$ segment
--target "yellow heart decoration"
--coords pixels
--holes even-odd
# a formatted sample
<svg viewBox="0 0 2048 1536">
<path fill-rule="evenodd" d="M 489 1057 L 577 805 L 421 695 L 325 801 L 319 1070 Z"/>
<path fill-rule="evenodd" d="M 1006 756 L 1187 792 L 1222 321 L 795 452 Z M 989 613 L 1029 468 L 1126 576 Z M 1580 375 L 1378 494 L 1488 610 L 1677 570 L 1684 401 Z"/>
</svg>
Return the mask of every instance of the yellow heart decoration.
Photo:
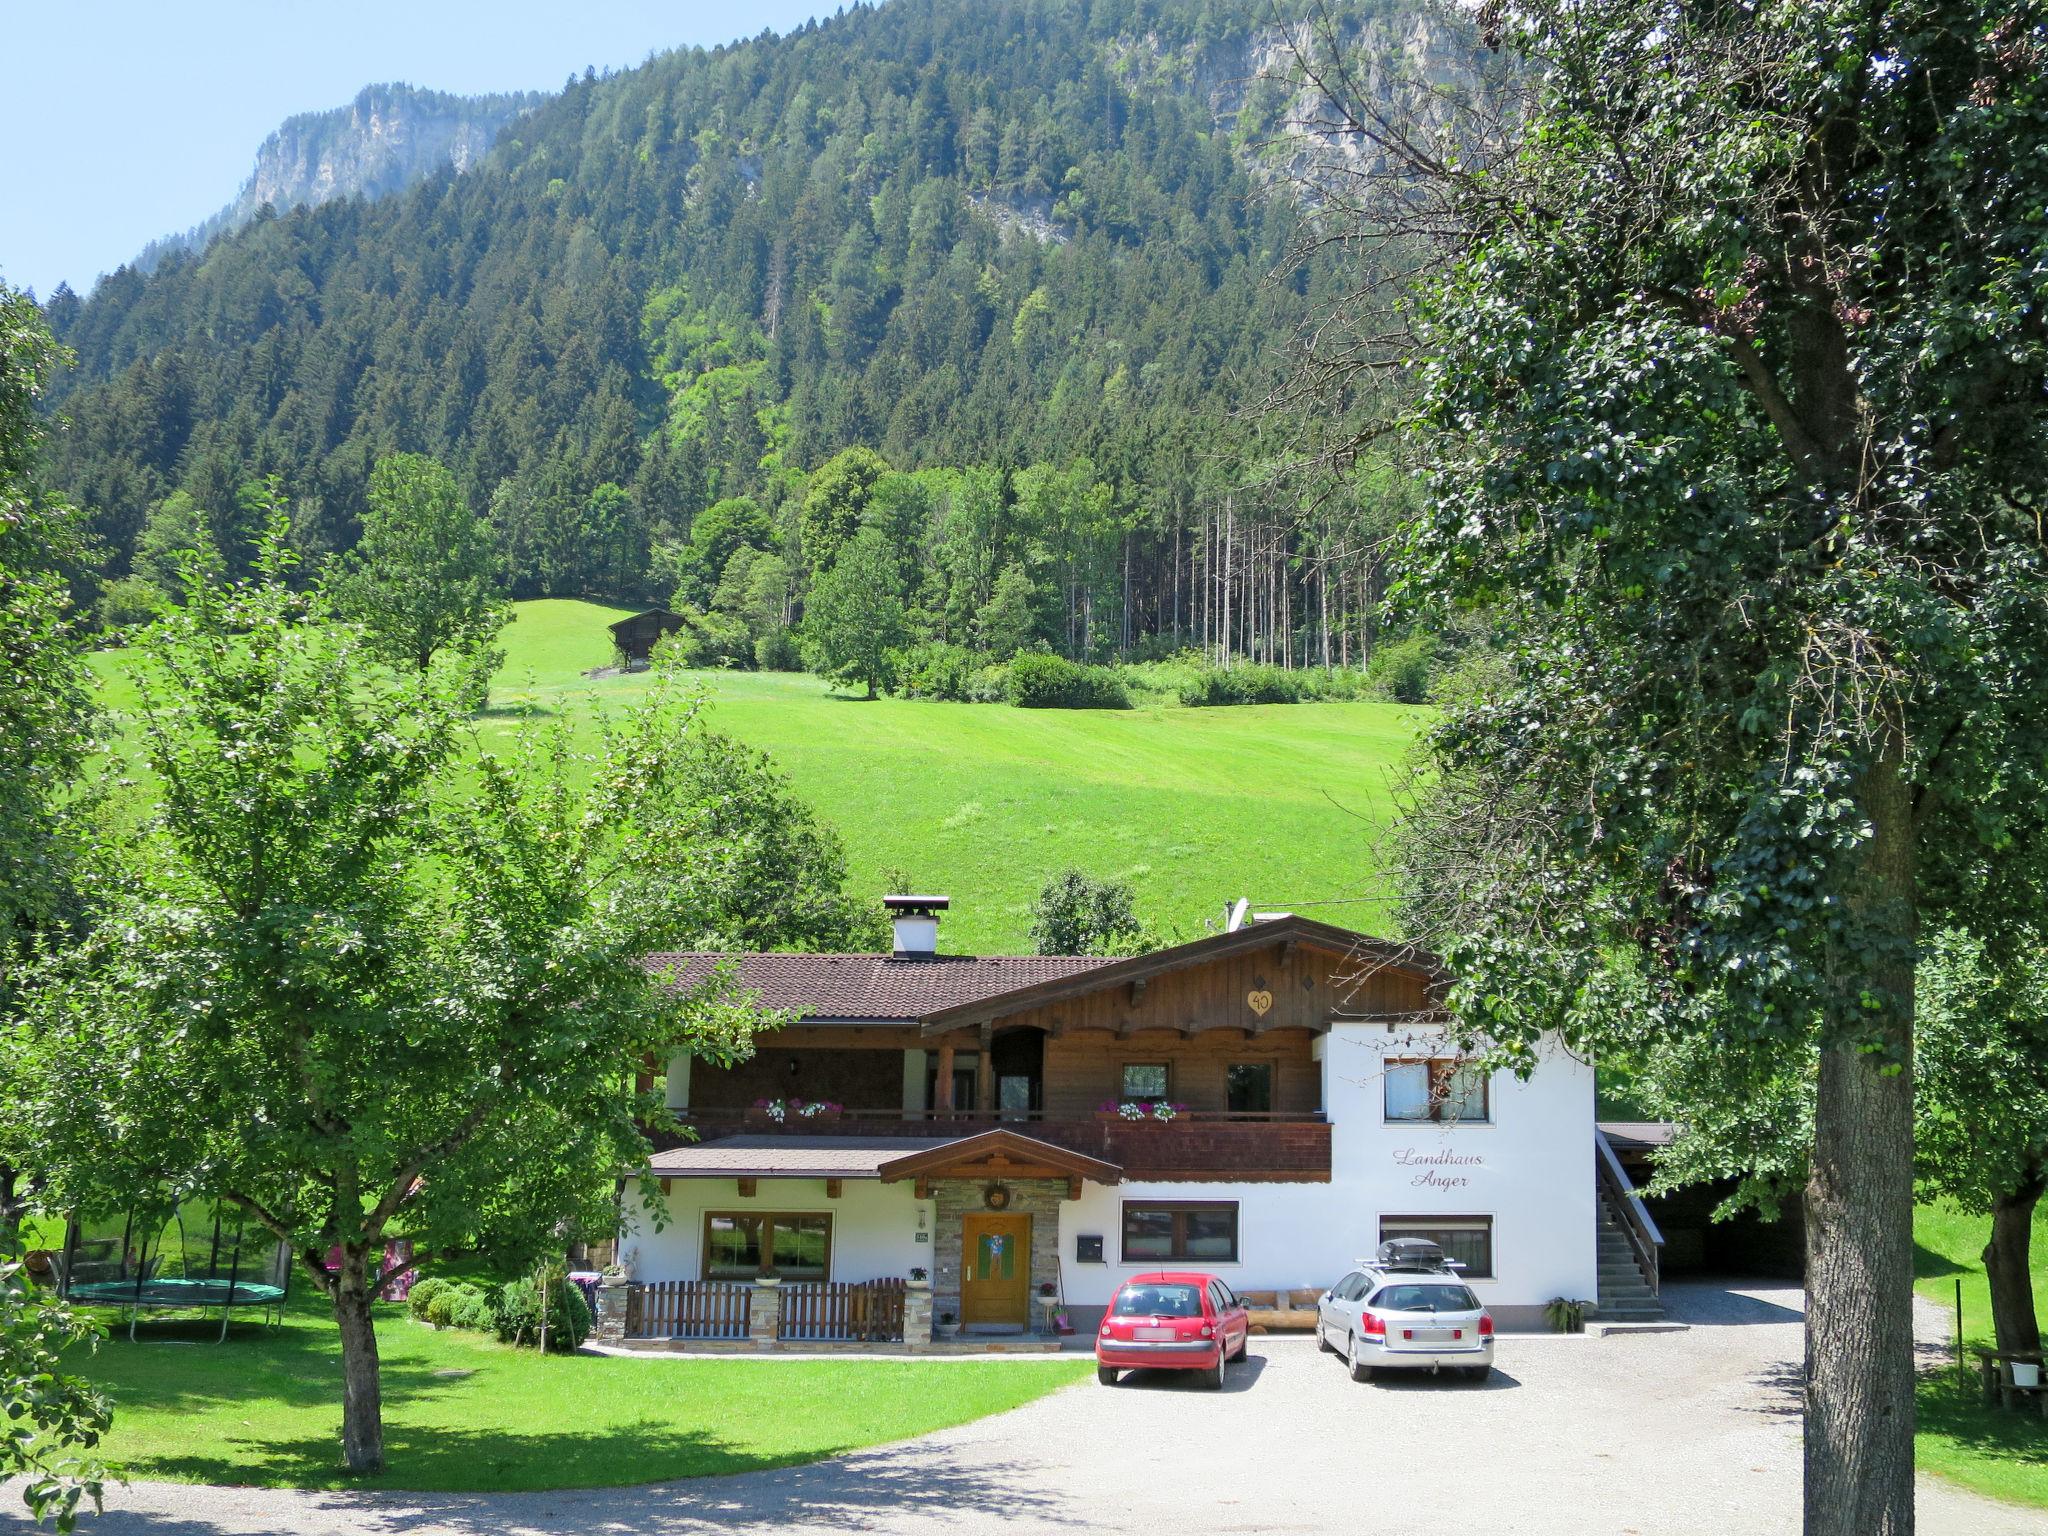
<svg viewBox="0 0 2048 1536">
<path fill-rule="evenodd" d="M 1248 1005 L 1256 1015 L 1263 1017 L 1273 1005 L 1273 995 L 1270 990 L 1260 989 L 1250 992 L 1247 996 Z"/>
</svg>

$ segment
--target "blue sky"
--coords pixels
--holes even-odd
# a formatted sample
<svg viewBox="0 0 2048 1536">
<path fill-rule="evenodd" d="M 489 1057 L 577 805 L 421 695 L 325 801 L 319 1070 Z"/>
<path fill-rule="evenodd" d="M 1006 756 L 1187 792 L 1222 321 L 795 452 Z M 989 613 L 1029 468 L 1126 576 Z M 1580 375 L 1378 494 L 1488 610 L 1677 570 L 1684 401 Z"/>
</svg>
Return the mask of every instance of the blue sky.
<svg viewBox="0 0 2048 1536">
<path fill-rule="evenodd" d="M 8 27 L 9 64 L 0 110 L 0 279 L 46 296 L 63 279 L 81 291 L 161 234 L 187 229 L 228 201 L 247 176 L 260 141 L 290 114 L 342 105 L 366 84 L 393 81 L 463 93 L 513 89 L 558 89 L 571 72 L 635 65 L 653 51 L 781 31 L 838 7 L 809 0 L 590 0 L 545 4 L 530 0 L 354 0 L 345 4 L 307 0 L 83 0 Z"/>
</svg>

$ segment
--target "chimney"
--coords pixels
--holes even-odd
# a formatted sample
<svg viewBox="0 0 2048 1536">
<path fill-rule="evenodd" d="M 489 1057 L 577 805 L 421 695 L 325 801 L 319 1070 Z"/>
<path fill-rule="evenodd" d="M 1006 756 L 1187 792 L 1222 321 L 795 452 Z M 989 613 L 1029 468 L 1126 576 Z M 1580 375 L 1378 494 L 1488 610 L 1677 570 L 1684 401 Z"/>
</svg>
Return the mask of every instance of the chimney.
<svg viewBox="0 0 2048 1536">
<path fill-rule="evenodd" d="M 883 898 L 883 904 L 890 911 L 894 932 L 894 959 L 924 959 L 935 957 L 939 913 L 949 908 L 949 897 L 941 895 L 888 895 Z"/>
</svg>

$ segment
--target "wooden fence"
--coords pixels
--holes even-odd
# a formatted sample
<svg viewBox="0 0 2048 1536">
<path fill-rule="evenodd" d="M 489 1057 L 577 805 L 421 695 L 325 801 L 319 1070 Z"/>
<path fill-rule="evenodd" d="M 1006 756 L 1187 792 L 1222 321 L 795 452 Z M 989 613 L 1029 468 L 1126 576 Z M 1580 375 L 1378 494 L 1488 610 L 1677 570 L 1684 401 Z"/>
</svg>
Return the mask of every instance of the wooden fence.
<svg viewBox="0 0 2048 1536">
<path fill-rule="evenodd" d="M 750 1334 L 752 1285 L 714 1282 L 670 1281 L 633 1286 L 628 1296 L 626 1336 L 638 1339 L 684 1338 L 745 1340 Z"/>
<path fill-rule="evenodd" d="M 862 1283 L 791 1282 L 781 1286 L 779 1338 L 784 1340 L 819 1341 L 899 1342 L 903 1339 L 906 1285 L 902 1279 L 885 1279 Z"/>
</svg>

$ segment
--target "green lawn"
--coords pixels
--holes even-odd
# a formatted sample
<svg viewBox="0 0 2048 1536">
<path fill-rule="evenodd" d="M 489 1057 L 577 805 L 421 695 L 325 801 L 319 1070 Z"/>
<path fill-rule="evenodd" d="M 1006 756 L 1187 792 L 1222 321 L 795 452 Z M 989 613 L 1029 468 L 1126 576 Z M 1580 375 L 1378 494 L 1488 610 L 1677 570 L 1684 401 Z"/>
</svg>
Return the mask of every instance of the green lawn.
<svg viewBox="0 0 2048 1536">
<path fill-rule="evenodd" d="M 1142 915 L 1193 936 L 1233 898 L 1248 895 L 1260 909 L 1296 909 L 1349 926 L 1383 930 L 1388 919 L 1374 845 L 1389 813 L 1391 786 L 1424 710 L 1372 701 L 1193 710 L 1053 711 L 892 699 L 867 702 L 835 694 L 808 674 L 692 673 L 707 694 L 712 724 L 770 752 L 806 798 L 845 838 L 856 888 L 877 892 L 889 872 L 954 897 L 942 942 L 960 953 L 1028 950 L 1028 906 L 1047 877 L 1067 865 L 1133 882 Z M 591 680 L 582 674 L 612 660 L 606 623 L 623 611 L 563 599 L 518 604 L 484 733 L 504 734 L 522 708 L 585 718 L 595 705 L 632 698 L 648 686 L 646 675 Z M 97 656 L 107 706 L 118 712 L 134 702 L 122 652 Z"/>
<path fill-rule="evenodd" d="M 431 1330 L 388 1307 L 379 1318 L 388 1471 L 376 1479 L 350 1479 L 339 1465 L 340 1370 L 334 1325 L 310 1304 L 300 1304 L 274 1333 L 239 1325 L 226 1343 L 215 1344 L 213 1327 L 147 1322 L 136 1345 L 118 1328 L 83 1368 L 111 1395 L 116 1412 L 105 1451 L 127 1477 L 244 1485 L 327 1488 L 354 1486 L 433 1491 L 522 1490 L 626 1484 L 789 1466 L 934 1431 L 1021 1405 L 1087 1375 L 1085 1361 L 652 1359 L 539 1355 L 464 1332 Z"/>
<path fill-rule="evenodd" d="M 1923 1378 L 1919 1395 L 1920 1425 L 1915 1454 L 1919 1466 L 1977 1491 L 2014 1502 L 2048 1508 L 2048 1420 L 1983 1407 L 1973 1362 L 1967 1385 L 1960 1382 L 1954 1368 Z M 1917 1287 L 1953 1320 L 1957 1279 L 1962 1281 L 1963 1333 L 1968 1344 L 1992 1342 L 1988 1289 L 1980 1257 L 1989 1232 L 1989 1217 L 1969 1216 L 1939 1204 L 1918 1206 L 1915 1223 Z M 2036 1300 L 2048 1294 L 2048 1217 L 2036 1223 L 2033 1251 Z"/>
</svg>

